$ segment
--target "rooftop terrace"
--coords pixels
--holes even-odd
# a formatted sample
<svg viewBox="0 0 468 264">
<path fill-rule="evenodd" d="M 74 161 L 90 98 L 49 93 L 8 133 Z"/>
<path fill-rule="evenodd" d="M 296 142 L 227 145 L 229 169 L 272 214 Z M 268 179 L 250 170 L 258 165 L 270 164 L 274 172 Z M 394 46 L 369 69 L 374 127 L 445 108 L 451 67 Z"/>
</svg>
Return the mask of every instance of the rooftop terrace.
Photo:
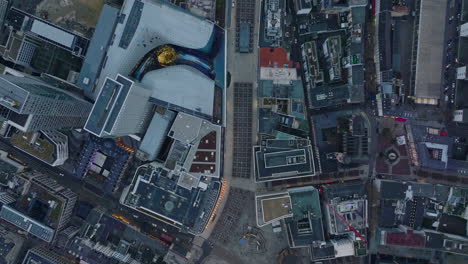
<svg viewBox="0 0 468 264">
<path fill-rule="evenodd" d="M 287 193 L 275 193 L 271 194 L 265 194 L 256 196 L 257 220 L 257 226 L 263 226 L 282 219 L 292 216 L 291 205 L 291 196 Z"/>
<path fill-rule="evenodd" d="M 45 137 L 41 136 L 37 137 L 36 133 L 31 132 L 27 133 L 20 132 L 12 135 L 11 140 L 12 145 L 33 156 L 45 162 L 50 164 L 54 163 L 56 157 L 55 154 L 55 146 Z M 30 144 L 34 136 L 36 138 L 34 143 Z"/>
</svg>

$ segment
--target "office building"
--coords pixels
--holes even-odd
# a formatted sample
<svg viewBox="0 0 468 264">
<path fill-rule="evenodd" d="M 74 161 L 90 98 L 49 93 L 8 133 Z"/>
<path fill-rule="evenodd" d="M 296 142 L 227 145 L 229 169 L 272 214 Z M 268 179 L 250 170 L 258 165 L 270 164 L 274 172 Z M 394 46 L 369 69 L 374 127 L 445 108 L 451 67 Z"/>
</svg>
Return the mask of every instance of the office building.
<svg viewBox="0 0 468 264">
<path fill-rule="evenodd" d="M 322 186 L 320 191 L 312 186 L 303 186 L 290 188 L 280 191 L 270 192 L 256 195 L 256 218 L 259 228 L 272 223 L 273 232 L 279 232 L 282 228 L 281 222 L 285 223 L 289 247 L 294 248 L 303 248 L 307 250 L 312 262 L 321 260 L 354 256 L 363 256 L 367 254 L 365 242 L 366 231 L 368 224 L 366 186 L 363 182 L 353 184 L 329 185 Z"/>
<path fill-rule="evenodd" d="M 461 198 L 465 196 L 468 190 L 466 188 L 415 182 L 402 182 L 382 180 L 377 183 L 380 187 L 380 215 L 378 232 L 380 237 L 380 244 L 395 249 L 404 247 L 411 248 L 420 248 L 428 251 L 443 252 L 467 256 L 468 240 L 467 220 L 465 218 L 465 203 Z"/>
<path fill-rule="evenodd" d="M 78 198 L 78 195 L 69 189 L 65 188 L 54 180 L 44 175 L 37 175 L 32 178 L 31 181 L 32 184 L 30 188 L 33 186 L 37 186 L 41 188 L 47 192 L 55 197 L 62 205 L 59 213 L 57 219 L 56 230 L 61 231 L 71 219 L 74 206 Z"/>
<path fill-rule="evenodd" d="M 58 26 L 15 7 L 11 7 L 7 12 L 5 23 L 9 31 L 8 39 L 5 46 L 5 50 L 2 55 L 4 59 L 23 66 L 33 72 L 46 73 L 51 74 L 65 80 L 79 71 L 83 62 L 83 58 L 86 54 L 88 48 L 89 40 L 81 35 Z"/>
<path fill-rule="evenodd" d="M 79 76 L 78 80 L 76 84 L 79 88 L 84 90 L 87 95 L 91 94 L 96 83 L 107 53 L 107 47 L 112 39 L 114 31 L 119 15 L 119 9 L 112 7 L 108 5 L 104 5 L 103 7 L 88 49 L 87 55 L 84 60 Z"/>
<path fill-rule="evenodd" d="M 423 0 L 419 2 L 420 6 L 416 8 L 417 16 L 419 19 L 418 23 L 415 23 L 415 31 L 418 36 L 414 42 L 415 48 L 413 55 L 412 75 L 410 85 L 414 94 L 414 101 L 419 104 L 426 104 L 437 105 L 440 98 L 440 89 L 443 80 L 442 75 L 444 47 L 444 35 L 446 24 L 446 20 L 447 0 Z"/>
<path fill-rule="evenodd" d="M 11 137 L 11 144 L 22 151 L 52 166 L 62 166 L 69 156 L 68 147 L 68 137 L 64 134 L 55 130 L 46 130 L 42 131 L 25 133 L 23 132 L 14 133 Z"/>
<path fill-rule="evenodd" d="M 218 124 L 224 123 L 225 87 L 226 72 L 225 67 L 225 31 L 211 22 L 200 18 L 186 11 L 176 8 L 166 1 L 158 0 L 154 1 L 144 0 L 139 1 L 131 0 L 124 2 L 119 14 L 112 8 L 104 8 L 89 50 L 79 76 L 77 86 L 83 89 L 86 95 L 96 101 L 104 101 L 108 102 L 109 98 L 99 98 L 107 95 L 102 89 L 113 90 L 110 79 L 120 82 L 116 77 L 132 79 L 134 85 L 151 91 L 149 101 L 152 104 L 173 110 L 204 118 Z M 93 114 L 88 121 L 90 131 L 101 136 L 114 136 L 120 134 L 139 133 L 140 127 L 133 122 L 129 130 L 123 131 L 117 124 L 113 132 L 109 132 L 105 127 L 101 134 L 99 126 L 92 128 Z M 94 109 L 97 117 L 107 110 Z M 126 109 L 114 114 L 124 117 Z M 112 126 L 107 120 L 107 116 L 102 116 L 108 124 Z M 139 119 L 131 121 L 139 124 Z M 119 95 L 122 99 L 127 97 Z M 142 109 L 132 105 L 136 109 Z"/>
<path fill-rule="evenodd" d="M 156 150 L 161 141 L 170 142 L 167 148 L 168 152 L 149 154 L 158 156 L 157 161 L 143 165 L 137 169 L 131 185 L 126 187 L 122 193 L 121 203 L 128 207 L 156 218 L 193 234 L 200 234 L 208 223 L 221 190 L 221 183 L 219 179 L 222 169 L 222 134 L 221 127 L 199 118 L 182 113 L 178 113 L 166 135 L 154 141 L 148 143 L 153 144 L 151 148 Z"/>
<path fill-rule="evenodd" d="M 40 247 L 35 247 L 31 249 L 29 249 L 22 263 L 23 264 L 68 264 L 70 263 L 67 259 L 53 250 L 48 248 L 39 246 Z"/>
<path fill-rule="evenodd" d="M 255 181 L 257 182 L 262 182 L 275 181 L 305 177 L 315 176 L 315 170 L 312 147 L 309 140 L 305 139 L 289 139 L 270 139 L 261 141 L 260 145 L 253 148 Z"/>
<path fill-rule="evenodd" d="M 1 219 L 34 236 L 46 242 L 51 243 L 54 241 L 56 234 L 65 228 L 72 216 L 73 209 L 78 197 L 77 194 L 65 188 L 46 176 L 41 174 L 22 174 L 20 177 L 26 182 L 24 185 L 24 195 L 14 204 L 3 205 L 0 211 L 0 219 Z"/>
<path fill-rule="evenodd" d="M 85 125 L 85 130 L 99 137 L 116 137 L 139 133 L 143 132 L 145 120 L 149 118 L 151 107 L 149 99 L 152 92 L 144 88 L 119 74 L 115 80 L 108 78 L 106 79 Z"/>
<path fill-rule="evenodd" d="M 468 123 L 468 109 L 461 109 L 459 110 L 455 110 L 453 115 L 454 115 L 453 121 L 458 122 L 464 123 Z"/>
<path fill-rule="evenodd" d="M 316 0 L 294 0 L 294 7 L 297 15 L 308 15 L 312 10 L 312 9 L 316 3 Z"/>
<path fill-rule="evenodd" d="M 59 129 L 78 128 L 83 126 L 91 109 L 92 105 L 73 92 L 60 89 L 50 85 L 43 80 L 30 77 L 23 77 L 8 75 L 2 75 L 0 78 L 0 107 L 4 109 L 9 124 L 24 132 L 35 131 L 46 129 Z"/>
<path fill-rule="evenodd" d="M 370 1 L 366 0 L 322 0 L 321 3 L 321 12 L 323 12 L 331 14 L 335 14 L 341 12 L 343 12 L 353 7 L 365 7 L 368 3 Z"/>
</svg>

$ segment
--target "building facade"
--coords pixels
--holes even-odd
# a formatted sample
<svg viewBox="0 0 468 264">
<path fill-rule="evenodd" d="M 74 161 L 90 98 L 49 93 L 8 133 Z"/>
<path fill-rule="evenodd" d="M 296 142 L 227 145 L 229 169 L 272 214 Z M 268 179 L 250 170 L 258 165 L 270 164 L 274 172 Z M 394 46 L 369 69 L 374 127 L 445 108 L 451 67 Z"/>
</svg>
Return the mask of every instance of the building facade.
<svg viewBox="0 0 468 264">
<path fill-rule="evenodd" d="M 35 264 L 39 263 L 58 264 L 68 264 L 69 262 L 62 256 L 56 253 L 52 250 L 44 247 L 34 247 L 36 248 L 29 249 L 22 263 L 23 264 Z"/>
<path fill-rule="evenodd" d="M 31 77 L 22 77 L 16 76 L 4 75 L 0 77 L 0 105 L 4 110 L 8 109 L 6 118 L 9 124 L 24 132 L 35 131 L 46 129 L 57 129 L 78 128 L 83 126 L 90 111 L 92 106 L 90 103 L 71 92 L 56 88 L 39 79 L 35 79 Z"/>
<path fill-rule="evenodd" d="M 0 214 L 1 219 L 34 236 L 48 243 L 54 243 L 58 233 L 66 228 L 71 219 L 73 213 L 73 209 L 78 198 L 77 194 L 59 184 L 54 180 L 42 174 L 33 173 L 31 174 L 21 174 L 20 177 L 25 183 L 22 192 L 22 197 L 14 204 L 5 204 L 1 207 Z M 32 210 L 37 206 L 43 206 L 44 210 L 40 214 L 40 218 L 37 218 L 37 211 Z"/>
</svg>

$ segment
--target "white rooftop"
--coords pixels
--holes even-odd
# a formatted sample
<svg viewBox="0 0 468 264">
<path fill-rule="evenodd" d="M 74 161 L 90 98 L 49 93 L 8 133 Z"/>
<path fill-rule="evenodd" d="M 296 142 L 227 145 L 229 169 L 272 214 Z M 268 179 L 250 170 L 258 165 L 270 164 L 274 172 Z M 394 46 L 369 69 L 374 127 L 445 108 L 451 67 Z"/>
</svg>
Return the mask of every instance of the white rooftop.
<svg viewBox="0 0 468 264">
<path fill-rule="evenodd" d="M 169 103 L 175 105 L 211 116 L 213 116 L 213 103 L 215 88 L 215 82 L 194 68 L 186 65 L 176 65 L 149 72 L 145 75 L 141 81 L 141 84 L 147 88 L 152 90 L 152 97 Z"/>
<path fill-rule="evenodd" d="M 260 79 L 263 80 L 298 80 L 297 71 L 295 68 L 281 68 L 265 67 L 261 67 L 260 70 Z"/>
<path fill-rule="evenodd" d="M 144 0 L 140 0 L 144 5 L 138 25 L 131 41 L 126 49 L 119 47 L 119 43 L 121 39 L 123 31 L 129 19 L 131 10 L 135 0 L 128 0 L 124 2 L 121 10 L 121 14 L 126 14 L 123 23 L 118 23 L 114 32 L 115 37 L 108 50 L 107 56 L 107 60 L 103 68 L 94 92 L 94 98 L 96 98 L 104 80 L 107 76 L 114 77 L 119 73 L 124 75 L 128 75 L 132 69 L 144 55 L 154 48 L 164 44 L 171 44 L 194 49 L 200 49 L 205 47 L 209 42 L 214 28 L 214 24 L 206 20 L 201 19 L 167 4 L 158 1 Z"/>
<path fill-rule="evenodd" d="M 32 32 L 47 39 L 54 41 L 60 44 L 69 48 L 71 48 L 73 44 L 75 37 L 75 36 L 65 31 L 58 28 L 54 27 L 39 20 L 34 20 L 32 25 L 31 32 Z"/>
</svg>

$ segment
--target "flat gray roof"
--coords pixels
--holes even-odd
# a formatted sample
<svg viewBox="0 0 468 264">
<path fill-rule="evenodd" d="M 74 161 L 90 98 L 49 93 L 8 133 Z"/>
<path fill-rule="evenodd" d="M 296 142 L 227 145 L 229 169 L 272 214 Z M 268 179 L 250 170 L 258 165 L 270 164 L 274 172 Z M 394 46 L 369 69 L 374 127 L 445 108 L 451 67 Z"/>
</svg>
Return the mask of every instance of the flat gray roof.
<svg viewBox="0 0 468 264">
<path fill-rule="evenodd" d="M 34 20 L 32 24 L 31 31 L 32 32 L 47 39 L 51 40 L 59 44 L 69 48 L 72 48 L 73 45 L 76 37 L 68 32 L 56 27 L 50 25 L 39 20 Z"/>
<path fill-rule="evenodd" d="M 77 86 L 82 89 L 87 93 L 92 93 L 96 79 L 98 76 L 105 58 L 108 46 L 113 35 L 115 26 L 117 22 L 119 11 L 119 9 L 106 5 L 104 5 L 97 24 L 85 58 L 81 69 Z"/>
<path fill-rule="evenodd" d="M 85 125 L 85 129 L 90 132 L 98 136 L 102 134 L 107 121 L 113 109 L 112 105 L 113 106 L 121 95 L 125 94 L 124 98 L 128 93 L 129 87 L 127 87 L 127 91 L 123 93 L 120 92 L 123 86 L 122 84 L 114 80 L 107 78 L 101 90 L 98 98 L 94 105 L 92 110 Z"/>
<path fill-rule="evenodd" d="M 438 99 L 440 98 L 440 89 L 442 82 L 442 75 L 444 47 L 445 27 L 446 23 L 445 18 L 446 18 L 447 0 L 422 0 L 421 2 L 419 28 L 418 32 L 419 36 L 417 54 L 417 60 L 415 80 L 415 97 Z"/>
<path fill-rule="evenodd" d="M 186 65 L 175 65 L 149 72 L 145 75 L 141 81 L 141 84 L 147 88 L 152 90 L 152 95 L 151 97 L 170 104 L 183 107 L 192 111 L 198 112 L 211 117 L 213 114 L 214 104 L 215 82 L 194 68 Z"/>
<path fill-rule="evenodd" d="M 156 112 L 153 117 L 142 141 L 140 146 L 140 150 L 148 154 L 148 160 L 155 160 L 159 152 L 166 137 L 172 121 L 175 117 L 176 113 L 170 110 L 168 110 L 163 114 Z"/>
<path fill-rule="evenodd" d="M 183 113 L 179 113 L 174 121 L 169 133 L 169 136 L 179 141 L 186 143 L 190 143 L 194 141 L 199 135 L 201 125 L 203 120 L 197 117 Z"/>
<path fill-rule="evenodd" d="M 261 145 L 254 147 L 255 169 L 255 173 L 256 181 L 261 182 L 287 179 L 315 175 L 315 171 L 312 148 L 309 140 L 282 140 L 277 139 L 273 140 L 262 141 Z"/>
</svg>

